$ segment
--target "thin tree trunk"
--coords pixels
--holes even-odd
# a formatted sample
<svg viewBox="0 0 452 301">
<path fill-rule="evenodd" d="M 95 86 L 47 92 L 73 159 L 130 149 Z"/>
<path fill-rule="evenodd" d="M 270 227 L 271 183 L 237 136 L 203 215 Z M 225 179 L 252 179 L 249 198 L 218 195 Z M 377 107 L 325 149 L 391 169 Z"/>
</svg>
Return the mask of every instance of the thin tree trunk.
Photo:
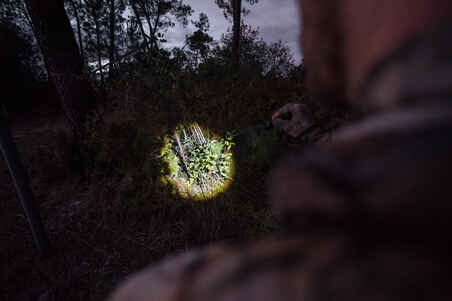
<svg viewBox="0 0 452 301">
<path fill-rule="evenodd" d="M 149 33 L 152 34 L 154 31 L 154 29 L 152 25 L 151 18 L 146 8 L 146 4 L 145 1 L 141 0 L 140 1 L 141 5 L 143 13 L 144 13 L 146 21 L 148 25 L 149 29 Z M 149 37 L 150 41 L 150 54 L 148 57 L 148 63 L 151 65 L 154 58 L 155 53 L 154 53 L 156 49 L 156 45 L 155 36 L 151 36 Z"/>
<path fill-rule="evenodd" d="M 102 1 L 103 0 L 98 0 L 97 2 L 97 6 L 96 10 L 93 15 L 95 19 L 96 44 L 97 55 L 99 71 L 100 75 L 100 88 L 101 94 L 103 101 L 106 101 L 107 97 L 107 93 L 105 87 L 105 79 L 104 70 L 102 64 L 102 42 L 100 23 L 100 16 L 97 12 L 101 9 Z"/>
<path fill-rule="evenodd" d="M 136 6 L 135 0 L 132 0 L 131 3 L 132 9 L 136 18 L 142 35 L 146 50 L 148 53 L 150 52 L 149 45 L 144 29 L 142 22 L 137 9 Z"/>
<path fill-rule="evenodd" d="M 50 244 L 43 227 L 38 209 L 34 203 L 34 196 L 29 181 L 27 173 L 21 161 L 20 156 L 7 124 L 1 113 L 0 116 L 0 151 L 2 152 L 5 159 L 14 183 L 20 201 L 25 212 L 26 217 L 30 226 L 33 238 L 37 247 L 40 252 L 45 252 L 49 250 Z"/>
<path fill-rule="evenodd" d="M 110 35 L 109 56 L 109 76 L 110 80 L 112 78 L 114 74 L 115 56 L 115 27 L 116 23 L 115 12 L 115 1 L 117 0 L 110 0 L 110 13 L 109 17 L 110 27 Z"/>
<path fill-rule="evenodd" d="M 149 29 L 149 33 L 152 33 L 154 31 L 151 23 L 151 19 L 149 14 L 148 13 L 146 9 L 146 3 L 141 0 L 140 1 L 141 5 L 143 13 L 144 13 L 146 21 L 148 25 Z M 153 40 L 151 40 L 151 49 L 153 49 Z M 153 37 L 149 37 L 152 39 L 153 39 Z"/>
<path fill-rule="evenodd" d="M 102 51 L 101 42 L 100 31 L 99 16 L 97 12 L 98 7 L 96 8 L 95 8 L 93 12 L 94 24 L 94 29 L 96 33 L 96 46 L 97 62 L 98 68 L 100 75 L 100 82 L 102 89 L 104 85 L 104 72 L 102 66 Z"/>
<path fill-rule="evenodd" d="M 160 22 L 161 14 L 161 1 L 159 0 L 157 6 L 158 4 L 157 11 L 157 16 L 154 24 L 152 33 L 151 37 L 153 41 L 153 49 L 156 50 L 157 50 L 158 47 L 156 35 L 159 22 Z"/>
<path fill-rule="evenodd" d="M 65 116 L 68 121 L 70 126 L 77 138 L 85 138 L 88 113 L 94 111 L 96 102 L 96 97 L 95 92 L 90 84 L 89 80 L 82 72 L 83 66 L 75 37 L 64 7 L 62 0 L 25 0 L 26 5 L 32 21 L 34 33 L 43 55 L 47 71 L 57 90 Z"/>
<path fill-rule="evenodd" d="M 77 33 L 79 44 L 79 50 L 82 63 L 82 65 L 85 65 L 86 61 L 85 58 L 83 42 L 82 38 L 81 27 L 81 22 L 77 6 L 74 0 L 70 0 L 70 3 L 74 11 L 75 16 L 77 25 Z"/>
<path fill-rule="evenodd" d="M 232 62 L 233 66 L 237 69 L 239 67 L 240 61 L 240 49 L 241 27 L 241 15 L 242 1 L 240 0 L 232 0 L 233 12 L 233 32 L 232 55 Z"/>
<path fill-rule="evenodd" d="M 95 12 L 94 17 L 95 19 L 94 24 L 96 32 L 96 37 L 97 63 L 99 67 L 100 79 L 100 89 L 102 93 L 102 98 L 105 100 L 107 98 L 107 94 L 105 90 L 105 83 L 104 68 L 102 68 L 102 52 L 100 32 L 99 15 Z"/>
</svg>

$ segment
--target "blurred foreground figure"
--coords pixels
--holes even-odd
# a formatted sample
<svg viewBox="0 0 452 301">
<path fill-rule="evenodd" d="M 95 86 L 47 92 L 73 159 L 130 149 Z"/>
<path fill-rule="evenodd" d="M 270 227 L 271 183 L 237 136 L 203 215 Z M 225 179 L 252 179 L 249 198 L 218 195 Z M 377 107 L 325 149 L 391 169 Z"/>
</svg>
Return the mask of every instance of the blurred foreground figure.
<svg viewBox="0 0 452 301">
<path fill-rule="evenodd" d="M 237 249 L 214 247 L 190 252 L 147 270 L 127 281 L 113 296 L 114 301 L 137 300 L 244 300 L 248 301 L 283 300 L 450 300 L 452 293 L 450 282 L 451 260 L 449 230 L 452 225 L 452 205 L 450 189 L 452 161 L 452 25 L 447 23 L 452 15 L 452 2 L 444 0 L 303 0 L 301 4 L 304 25 L 302 39 L 310 86 L 318 99 L 347 101 L 365 113 L 363 120 L 337 134 L 332 143 L 314 148 L 301 155 L 286 159 L 274 170 L 270 192 L 275 211 L 287 225 L 290 233 L 287 237 L 265 241 Z"/>
</svg>

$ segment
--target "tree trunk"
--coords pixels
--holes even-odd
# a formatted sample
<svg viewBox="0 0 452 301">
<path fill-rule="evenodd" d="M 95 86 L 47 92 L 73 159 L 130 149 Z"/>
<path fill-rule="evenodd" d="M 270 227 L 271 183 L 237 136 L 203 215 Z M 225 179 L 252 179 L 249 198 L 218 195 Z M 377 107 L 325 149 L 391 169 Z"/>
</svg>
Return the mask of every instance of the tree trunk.
<svg viewBox="0 0 452 301">
<path fill-rule="evenodd" d="M 99 16 L 96 11 L 94 15 L 93 16 L 95 19 L 95 25 L 96 39 L 96 43 L 98 63 L 99 70 L 101 78 L 101 88 L 103 92 L 104 86 L 104 75 L 102 65 L 102 59 L 101 36 L 99 20 Z"/>
<path fill-rule="evenodd" d="M 25 0 L 28 11 L 32 20 L 34 33 L 44 58 L 45 64 L 50 78 L 53 82 L 60 98 L 63 110 L 71 128 L 77 138 L 85 138 L 88 113 L 94 111 L 96 95 L 88 79 L 83 73 L 83 65 L 74 35 L 62 1 L 60 0 Z"/>
<path fill-rule="evenodd" d="M 34 197 L 31 188 L 26 170 L 22 164 L 18 150 L 11 134 L 6 121 L 0 112 L 0 150 L 3 154 L 14 183 L 16 191 L 25 213 L 27 219 L 30 226 L 33 238 L 37 247 L 40 252 L 45 252 L 49 250 L 50 244 L 43 227 L 38 209 L 34 203 Z"/>
<path fill-rule="evenodd" d="M 156 42 L 155 37 L 151 35 L 156 32 L 155 31 L 151 21 L 151 17 L 148 11 L 147 12 L 146 2 L 142 0 L 140 0 L 140 4 L 147 23 L 148 25 L 150 36 L 149 35 L 150 43 L 150 51 L 147 62 L 151 65 L 155 55 L 156 46 Z M 159 4 L 158 10 L 160 7 L 160 1 L 158 1 L 158 6 Z"/>
<path fill-rule="evenodd" d="M 109 57 L 109 76 L 110 80 L 112 78 L 114 74 L 115 54 L 115 29 L 116 25 L 115 10 L 115 1 L 117 0 L 110 0 L 110 12 L 109 16 L 110 34 Z"/>
<path fill-rule="evenodd" d="M 151 33 L 153 32 L 153 28 L 151 20 L 151 17 L 148 12 L 146 6 L 146 2 L 145 2 L 141 0 L 140 1 L 141 8 L 145 17 L 146 21 L 148 25 L 149 31 L 149 33 Z M 153 49 L 153 41 L 151 40 L 151 49 Z M 152 39 L 154 37 L 149 37 Z"/>
<path fill-rule="evenodd" d="M 150 52 L 149 45 L 144 29 L 141 19 L 136 6 L 135 0 L 132 0 L 131 3 L 132 9 L 137 20 L 143 39 L 146 50 L 148 53 Z"/>
<path fill-rule="evenodd" d="M 154 51 L 158 49 L 157 38 L 156 36 L 158 27 L 160 22 L 161 14 L 161 1 L 159 0 L 157 4 L 158 5 L 157 10 L 157 14 L 153 29 L 151 36 L 153 42 L 152 46 Z"/>
<path fill-rule="evenodd" d="M 235 69 L 239 68 L 240 60 L 240 49 L 241 27 L 241 11 L 242 1 L 240 0 L 231 0 L 232 1 L 233 15 L 233 31 L 232 54 L 232 63 Z"/>
<path fill-rule="evenodd" d="M 79 50 L 82 63 L 83 67 L 84 66 L 86 62 L 85 58 L 83 42 L 82 38 L 81 27 L 81 22 L 77 6 L 74 0 L 70 0 L 70 3 L 74 11 L 74 13 L 76 20 L 77 29 L 77 33 L 79 44 Z"/>
</svg>

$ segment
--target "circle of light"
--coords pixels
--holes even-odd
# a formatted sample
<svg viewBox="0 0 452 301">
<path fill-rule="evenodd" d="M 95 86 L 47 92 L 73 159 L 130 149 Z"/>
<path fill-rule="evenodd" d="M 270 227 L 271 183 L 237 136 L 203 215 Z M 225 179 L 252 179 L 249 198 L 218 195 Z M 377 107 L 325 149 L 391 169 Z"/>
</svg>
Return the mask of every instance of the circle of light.
<svg viewBox="0 0 452 301">
<path fill-rule="evenodd" d="M 190 186 L 185 179 L 173 176 L 179 171 L 176 169 L 172 169 L 170 165 L 179 165 L 175 162 L 172 162 L 167 156 L 163 157 L 163 161 L 170 166 L 169 173 L 161 177 L 161 182 L 165 184 L 170 183 L 173 187 L 173 193 L 176 194 L 185 199 L 190 199 L 198 201 L 209 200 L 225 192 L 229 188 L 233 181 L 235 174 L 235 161 L 232 153 L 229 149 L 230 157 L 230 166 L 227 179 L 213 187 L 210 191 L 205 191 L 201 193 L 194 191 Z M 164 139 L 164 145 L 161 151 L 162 153 L 171 151 L 170 139 L 168 135 Z M 208 132 L 212 140 L 213 139 L 219 139 L 219 135 L 203 127 L 198 125 L 203 132 Z M 172 135 L 176 134 L 176 129 L 173 129 Z M 192 123 L 185 126 L 191 126 L 196 123 Z"/>
</svg>

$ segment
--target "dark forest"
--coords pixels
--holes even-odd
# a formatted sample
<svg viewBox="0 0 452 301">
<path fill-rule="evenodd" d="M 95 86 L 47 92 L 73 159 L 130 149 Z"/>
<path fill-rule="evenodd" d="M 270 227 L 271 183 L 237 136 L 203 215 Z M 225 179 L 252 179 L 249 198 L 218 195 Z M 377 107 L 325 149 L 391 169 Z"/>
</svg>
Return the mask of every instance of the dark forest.
<svg viewBox="0 0 452 301">
<path fill-rule="evenodd" d="M 448 0 L 298 0 L 288 5 L 289 0 L 27 0 L 0 0 L 0 300 L 50 301 L 61 300 L 159 301 L 400 300 L 450 300 L 451 241 L 447 232 L 452 226 L 450 194 L 452 139 L 452 2 Z"/>
<path fill-rule="evenodd" d="M 268 201 L 267 177 L 272 166 L 283 153 L 296 151 L 319 141 L 327 142 L 331 134 L 344 120 L 344 112 L 338 107 L 315 102 L 304 85 L 305 67 L 295 62 L 288 46 L 283 43 L 268 43 L 261 38 L 258 29 L 247 25 L 245 17 L 258 1 L 247 1 L 248 8 L 242 7 L 241 1 L 215 1 L 232 28 L 218 40 L 209 35 L 209 16 L 203 12 L 196 16 L 187 1 L 171 0 L 72 0 L 20 1 L 4 0 L 0 7 L 1 80 L 3 89 L 1 108 L 3 139 L 12 138 L 2 147 L 18 149 L 18 156 L 2 158 L 0 165 L 0 215 L 1 265 L 6 268 L 1 277 L 0 300 L 49 300 L 97 300 L 105 298 L 119 282 L 132 273 L 166 256 L 219 241 L 228 244 L 249 241 L 280 230 L 278 222 L 272 215 Z M 306 132 L 295 139 L 283 135 L 269 125 L 272 114 L 286 103 L 299 103 L 306 106 L 311 120 Z M 178 24 L 186 25 L 190 23 L 197 29 L 186 37 L 183 47 L 167 48 L 166 32 Z M 11 165 L 20 171 L 15 174 L 9 173 Z M 18 198 L 16 193 L 25 189 L 25 196 Z"/>
</svg>

